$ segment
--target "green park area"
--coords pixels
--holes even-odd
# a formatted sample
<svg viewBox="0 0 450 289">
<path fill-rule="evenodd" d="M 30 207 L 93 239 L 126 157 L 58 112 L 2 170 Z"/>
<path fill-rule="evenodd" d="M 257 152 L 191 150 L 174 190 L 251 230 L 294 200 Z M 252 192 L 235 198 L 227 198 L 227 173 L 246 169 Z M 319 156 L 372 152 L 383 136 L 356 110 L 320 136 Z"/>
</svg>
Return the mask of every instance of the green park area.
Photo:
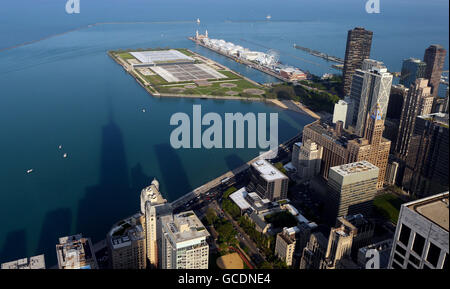
<svg viewBox="0 0 450 289">
<path fill-rule="evenodd" d="M 396 224 L 398 220 L 399 215 L 400 207 L 404 202 L 401 198 L 396 195 L 392 193 L 387 193 L 382 195 L 378 196 L 374 199 L 374 206 L 376 211 L 380 214 L 387 219 L 389 219 L 392 223 Z"/>
<path fill-rule="evenodd" d="M 220 81 L 209 81 L 209 86 L 200 86 L 192 82 L 184 82 L 179 85 L 159 85 L 155 88 L 161 93 L 172 93 L 190 95 L 197 95 L 220 96 L 237 96 L 250 98 L 251 97 L 259 97 L 265 95 L 265 90 L 255 85 L 244 79 L 227 79 L 228 81 L 218 80 Z"/>
</svg>

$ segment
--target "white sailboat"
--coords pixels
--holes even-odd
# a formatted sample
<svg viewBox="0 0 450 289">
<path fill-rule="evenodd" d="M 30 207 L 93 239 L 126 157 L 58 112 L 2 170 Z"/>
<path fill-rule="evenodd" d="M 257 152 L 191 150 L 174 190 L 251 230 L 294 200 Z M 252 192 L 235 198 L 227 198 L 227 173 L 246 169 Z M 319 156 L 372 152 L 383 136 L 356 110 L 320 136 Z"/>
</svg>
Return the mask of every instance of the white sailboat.
<svg viewBox="0 0 450 289">
<path fill-rule="evenodd" d="M 270 14 L 266 16 L 266 19 L 269 20 L 272 18 Z"/>
</svg>

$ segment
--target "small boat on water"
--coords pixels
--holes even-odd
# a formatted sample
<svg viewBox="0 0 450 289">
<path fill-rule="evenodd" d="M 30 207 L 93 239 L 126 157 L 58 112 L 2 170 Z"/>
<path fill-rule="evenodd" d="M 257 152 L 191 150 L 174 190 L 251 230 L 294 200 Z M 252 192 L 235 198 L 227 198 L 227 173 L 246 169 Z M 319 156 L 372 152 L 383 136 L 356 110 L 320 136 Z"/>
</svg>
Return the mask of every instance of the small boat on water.
<svg viewBox="0 0 450 289">
<path fill-rule="evenodd" d="M 34 171 L 34 169 L 29 169 L 25 172 L 28 174 Z"/>
<path fill-rule="evenodd" d="M 64 153 L 63 156 L 63 158 L 67 158 L 68 154 L 67 156 L 67 153 Z"/>
<path fill-rule="evenodd" d="M 270 14 L 266 16 L 266 19 L 269 20 L 272 18 Z"/>
<path fill-rule="evenodd" d="M 141 111 L 145 113 L 147 111 L 145 109 L 141 109 L 143 110 Z"/>
<path fill-rule="evenodd" d="M 58 149 L 62 149 L 62 145 L 60 145 L 59 144 Z"/>
<path fill-rule="evenodd" d="M 198 25 L 199 23 L 200 25 L 200 19 L 198 17 L 196 21 Z"/>
</svg>

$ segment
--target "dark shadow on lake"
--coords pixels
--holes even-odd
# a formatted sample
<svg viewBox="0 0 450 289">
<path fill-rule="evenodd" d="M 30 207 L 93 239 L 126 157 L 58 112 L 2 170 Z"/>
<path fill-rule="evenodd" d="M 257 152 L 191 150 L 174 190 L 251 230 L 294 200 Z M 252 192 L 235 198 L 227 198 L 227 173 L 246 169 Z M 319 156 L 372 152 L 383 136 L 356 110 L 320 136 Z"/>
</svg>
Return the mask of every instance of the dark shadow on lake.
<svg viewBox="0 0 450 289">
<path fill-rule="evenodd" d="M 138 163 L 133 167 L 131 169 L 131 187 L 133 192 L 136 192 L 136 194 L 140 193 L 141 190 L 145 187 L 149 186 L 153 178 L 152 178 L 148 176 L 143 173 L 142 164 Z"/>
<path fill-rule="evenodd" d="M 189 180 L 187 176 L 180 157 L 179 157 L 178 153 L 182 153 L 182 149 L 177 151 L 170 146 L 170 145 L 166 143 L 154 145 L 155 154 L 157 158 L 158 163 L 162 177 L 162 181 L 163 187 L 161 188 L 163 196 L 167 197 L 170 196 L 180 196 L 193 190 L 190 184 Z"/>
<path fill-rule="evenodd" d="M 100 167 L 100 179 L 98 184 L 93 186 L 87 187 L 85 197 L 80 201 L 78 210 L 76 231 L 83 234 L 84 236 L 93 238 L 94 243 L 104 238 L 112 225 L 119 220 L 133 214 L 139 210 L 139 191 L 132 191 L 130 184 L 126 156 L 122 132 L 118 126 L 114 121 L 111 113 L 109 123 L 102 128 L 101 152 Z"/>
<path fill-rule="evenodd" d="M 17 230 L 9 232 L 6 236 L 5 241 L 2 249 L 0 251 L 0 263 L 8 262 L 22 258 L 27 257 L 26 244 L 26 235 L 25 230 Z"/>
<path fill-rule="evenodd" d="M 232 155 L 228 155 L 225 157 L 225 161 L 229 170 L 232 171 L 236 169 L 245 163 L 246 163 L 243 159 L 236 154 L 230 154 Z"/>
<path fill-rule="evenodd" d="M 56 251 L 55 247 L 59 242 L 59 238 L 66 236 L 71 235 L 72 214 L 71 210 L 67 208 L 63 208 L 54 210 L 47 213 L 44 219 L 40 235 L 38 246 L 34 254 L 37 255 L 45 253 L 46 268 L 48 268 L 56 264 L 57 264 Z"/>
</svg>

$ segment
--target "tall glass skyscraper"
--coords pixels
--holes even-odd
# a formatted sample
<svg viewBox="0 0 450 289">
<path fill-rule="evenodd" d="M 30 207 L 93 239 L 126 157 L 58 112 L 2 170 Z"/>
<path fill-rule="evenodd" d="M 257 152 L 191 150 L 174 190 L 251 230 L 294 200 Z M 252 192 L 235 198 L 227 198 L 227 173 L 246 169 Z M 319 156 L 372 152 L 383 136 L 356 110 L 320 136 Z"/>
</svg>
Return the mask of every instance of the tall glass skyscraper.
<svg viewBox="0 0 450 289">
<path fill-rule="evenodd" d="M 425 78 L 426 70 L 426 63 L 418 59 L 413 58 L 409 58 L 404 60 L 402 66 L 400 81 L 399 82 L 407 88 L 411 88 L 409 87 L 416 82 L 414 81 L 419 78 Z"/>
</svg>

